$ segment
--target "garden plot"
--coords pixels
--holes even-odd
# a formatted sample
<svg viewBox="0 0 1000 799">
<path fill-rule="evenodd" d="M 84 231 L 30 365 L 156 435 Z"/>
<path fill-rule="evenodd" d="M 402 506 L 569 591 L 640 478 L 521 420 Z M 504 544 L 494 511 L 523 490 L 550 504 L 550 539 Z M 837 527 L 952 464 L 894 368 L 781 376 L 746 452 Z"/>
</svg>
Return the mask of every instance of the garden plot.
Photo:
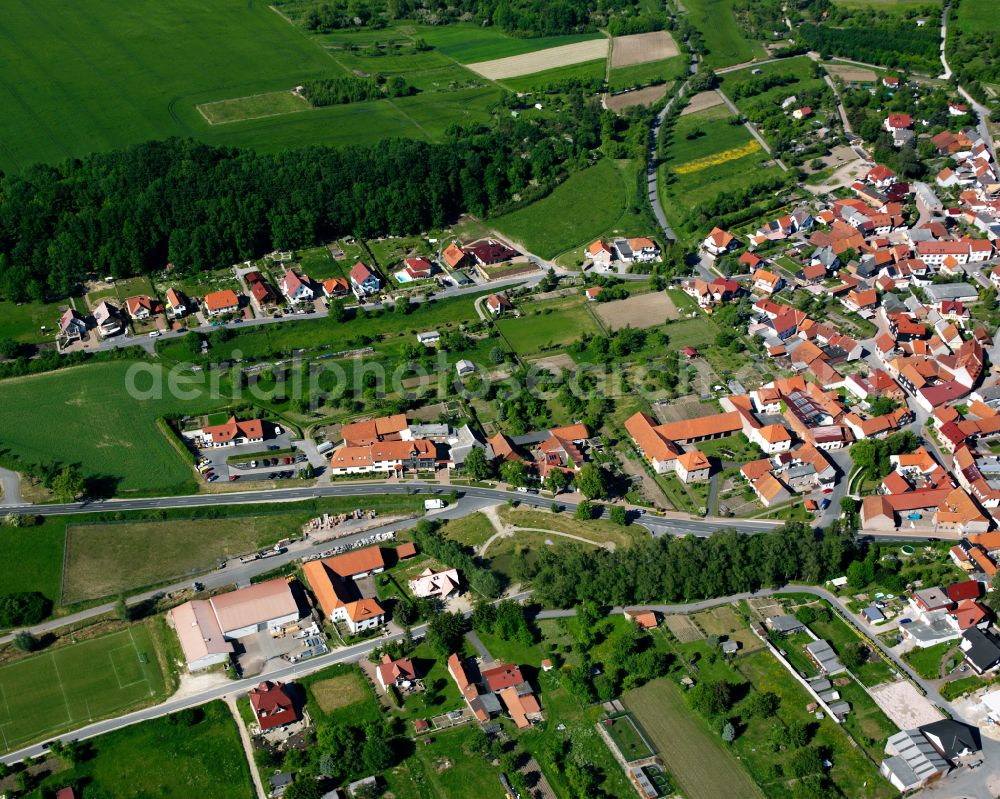
<svg viewBox="0 0 1000 799">
<path fill-rule="evenodd" d="M 556 68 L 590 61 L 607 57 L 609 43 L 608 39 L 595 39 L 514 56 L 475 63 L 467 65 L 469 69 L 486 78 L 493 80 L 517 77 Z"/>
<path fill-rule="evenodd" d="M 629 66 L 662 60 L 678 55 L 680 51 L 676 43 L 667 31 L 655 31 L 646 33 L 614 37 L 612 45 L 611 67 L 615 68 Z"/>
<path fill-rule="evenodd" d="M 702 640 L 706 637 L 689 616 L 681 614 L 665 615 L 665 623 L 670 632 L 682 643 L 690 643 L 696 641 Z"/>
<path fill-rule="evenodd" d="M 625 327 L 641 328 L 659 325 L 666 321 L 679 319 L 679 315 L 671 298 L 665 292 L 654 292 L 625 299 L 596 304 L 595 311 L 602 321 L 610 330 L 615 331 Z"/>
</svg>

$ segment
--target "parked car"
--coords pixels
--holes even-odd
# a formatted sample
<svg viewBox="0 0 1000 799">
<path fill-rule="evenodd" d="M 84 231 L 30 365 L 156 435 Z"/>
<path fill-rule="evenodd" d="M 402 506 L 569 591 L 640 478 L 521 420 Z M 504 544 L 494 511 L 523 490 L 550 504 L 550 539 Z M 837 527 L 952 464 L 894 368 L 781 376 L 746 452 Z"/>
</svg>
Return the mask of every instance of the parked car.
<svg viewBox="0 0 1000 799">
<path fill-rule="evenodd" d="M 241 475 L 235 474 L 231 474 L 229 479 L 231 480 L 229 481 L 235 481 L 239 479 Z"/>
</svg>

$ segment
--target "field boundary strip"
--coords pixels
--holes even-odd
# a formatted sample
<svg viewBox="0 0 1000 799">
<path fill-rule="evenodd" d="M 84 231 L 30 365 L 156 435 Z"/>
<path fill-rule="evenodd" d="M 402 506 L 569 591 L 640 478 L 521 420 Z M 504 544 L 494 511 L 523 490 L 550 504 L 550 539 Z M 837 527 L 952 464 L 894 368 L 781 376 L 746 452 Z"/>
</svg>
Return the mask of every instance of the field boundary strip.
<svg viewBox="0 0 1000 799">
<path fill-rule="evenodd" d="M 676 174 L 689 174 L 745 157 L 761 149 L 761 144 L 753 139 L 744 145 L 719 152 L 712 155 L 693 160 L 673 169 Z"/>
</svg>

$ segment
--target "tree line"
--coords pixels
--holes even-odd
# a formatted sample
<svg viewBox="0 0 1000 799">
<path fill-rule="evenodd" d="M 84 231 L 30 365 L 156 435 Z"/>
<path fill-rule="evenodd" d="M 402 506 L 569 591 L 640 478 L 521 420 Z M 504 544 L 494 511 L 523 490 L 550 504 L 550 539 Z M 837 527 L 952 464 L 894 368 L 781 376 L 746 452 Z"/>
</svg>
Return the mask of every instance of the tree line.
<svg viewBox="0 0 1000 799">
<path fill-rule="evenodd" d="M 744 535 L 731 531 L 720 531 L 707 538 L 665 536 L 612 552 L 602 549 L 586 550 L 568 543 L 541 549 L 534 561 L 515 555 L 515 579 L 532 582 L 536 598 L 543 606 L 566 608 L 588 601 L 617 606 L 655 602 L 673 602 L 721 596 L 782 585 L 793 579 L 815 584 L 838 575 L 856 552 L 852 532 L 837 523 L 819 532 L 801 523 L 788 523 L 774 532 Z"/>
<path fill-rule="evenodd" d="M 37 165 L 0 181 L 0 295 L 11 301 L 42 300 L 69 295 L 88 274 L 126 277 L 161 269 L 170 261 L 181 275 L 259 257 L 274 249 L 292 249 L 343 236 L 403 235 L 443 226 L 467 211 L 482 217 L 544 194 L 571 170 L 591 162 L 600 143 L 600 106 L 576 98 L 565 113 L 549 119 L 500 117 L 494 126 L 451 127 L 440 144 L 391 138 L 370 146 L 310 147 L 274 154 L 214 146 L 178 138 L 140 144 L 126 149 L 69 160 L 57 166 Z"/>
<path fill-rule="evenodd" d="M 385 97 L 404 97 L 416 92 L 401 76 L 395 76 L 387 80 L 382 76 L 370 77 L 348 76 L 307 81 L 302 84 L 302 95 L 315 107 L 320 107 L 381 99 Z"/>
</svg>

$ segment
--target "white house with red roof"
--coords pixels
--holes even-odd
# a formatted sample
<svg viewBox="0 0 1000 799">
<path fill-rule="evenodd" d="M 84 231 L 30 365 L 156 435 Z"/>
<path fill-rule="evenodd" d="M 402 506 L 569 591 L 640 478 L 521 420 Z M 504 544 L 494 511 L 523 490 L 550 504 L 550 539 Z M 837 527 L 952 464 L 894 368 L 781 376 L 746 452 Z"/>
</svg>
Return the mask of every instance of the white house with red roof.
<svg viewBox="0 0 1000 799">
<path fill-rule="evenodd" d="M 404 259 L 404 270 L 411 280 L 431 278 L 435 270 L 435 266 L 431 261 L 424 257 L 416 257 Z"/>
<path fill-rule="evenodd" d="M 428 568 L 415 578 L 408 581 L 409 590 L 416 598 L 435 598 L 443 600 L 457 595 L 461 592 L 459 574 L 456 569 L 449 569 L 438 572 Z"/>
<path fill-rule="evenodd" d="M 141 321 L 150 319 L 154 312 L 154 304 L 152 299 L 146 295 L 137 295 L 126 299 L 126 308 L 128 313 L 131 318 L 137 321 Z"/>
<path fill-rule="evenodd" d="M 703 248 L 711 255 L 718 257 L 736 248 L 740 244 L 732 234 L 715 226 L 703 242 Z"/>
<path fill-rule="evenodd" d="M 349 277 L 353 291 L 359 299 L 375 293 L 381 289 L 381 281 L 379 277 L 363 263 L 359 261 L 350 270 Z"/>
<path fill-rule="evenodd" d="M 60 337 L 64 339 L 67 343 L 80 340 L 87 334 L 87 326 L 84 317 L 73 308 L 68 308 L 62 315 L 60 319 Z"/>
<path fill-rule="evenodd" d="M 231 416 L 224 424 L 218 425 L 205 426 L 201 431 L 203 446 L 210 447 L 230 446 L 238 444 L 258 443 L 263 441 L 265 437 L 265 425 L 261 419 L 255 419 L 243 421 L 237 420 L 235 416 Z"/>
<path fill-rule="evenodd" d="M 504 293 L 489 295 L 486 300 L 486 306 L 490 313 L 496 316 L 509 311 L 513 310 L 513 306 Z"/>
<path fill-rule="evenodd" d="M 166 307 L 171 317 L 178 318 L 185 316 L 190 310 L 190 302 L 183 292 L 173 288 L 169 288 L 166 293 Z"/>
<path fill-rule="evenodd" d="M 892 134 L 902 130 L 912 129 L 913 125 L 913 118 L 908 114 L 889 114 L 884 123 L 885 129 Z"/>
<path fill-rule="evenodd" d="M 310 302 L 315 298 L 315 292 L 307 275 L 298 273 L 290 267 L 280 280 L 278 285 L 281 292 L 291 303 Z"/>
<path fill-rule="evenodd" d="M 613 249 L 601 240 L 598 240 L 589 245 L 586 251 L 586 257 L 592 261 L 594 268 L 606 270 L 610 269 L 614 256 Z"/>
</svg>

